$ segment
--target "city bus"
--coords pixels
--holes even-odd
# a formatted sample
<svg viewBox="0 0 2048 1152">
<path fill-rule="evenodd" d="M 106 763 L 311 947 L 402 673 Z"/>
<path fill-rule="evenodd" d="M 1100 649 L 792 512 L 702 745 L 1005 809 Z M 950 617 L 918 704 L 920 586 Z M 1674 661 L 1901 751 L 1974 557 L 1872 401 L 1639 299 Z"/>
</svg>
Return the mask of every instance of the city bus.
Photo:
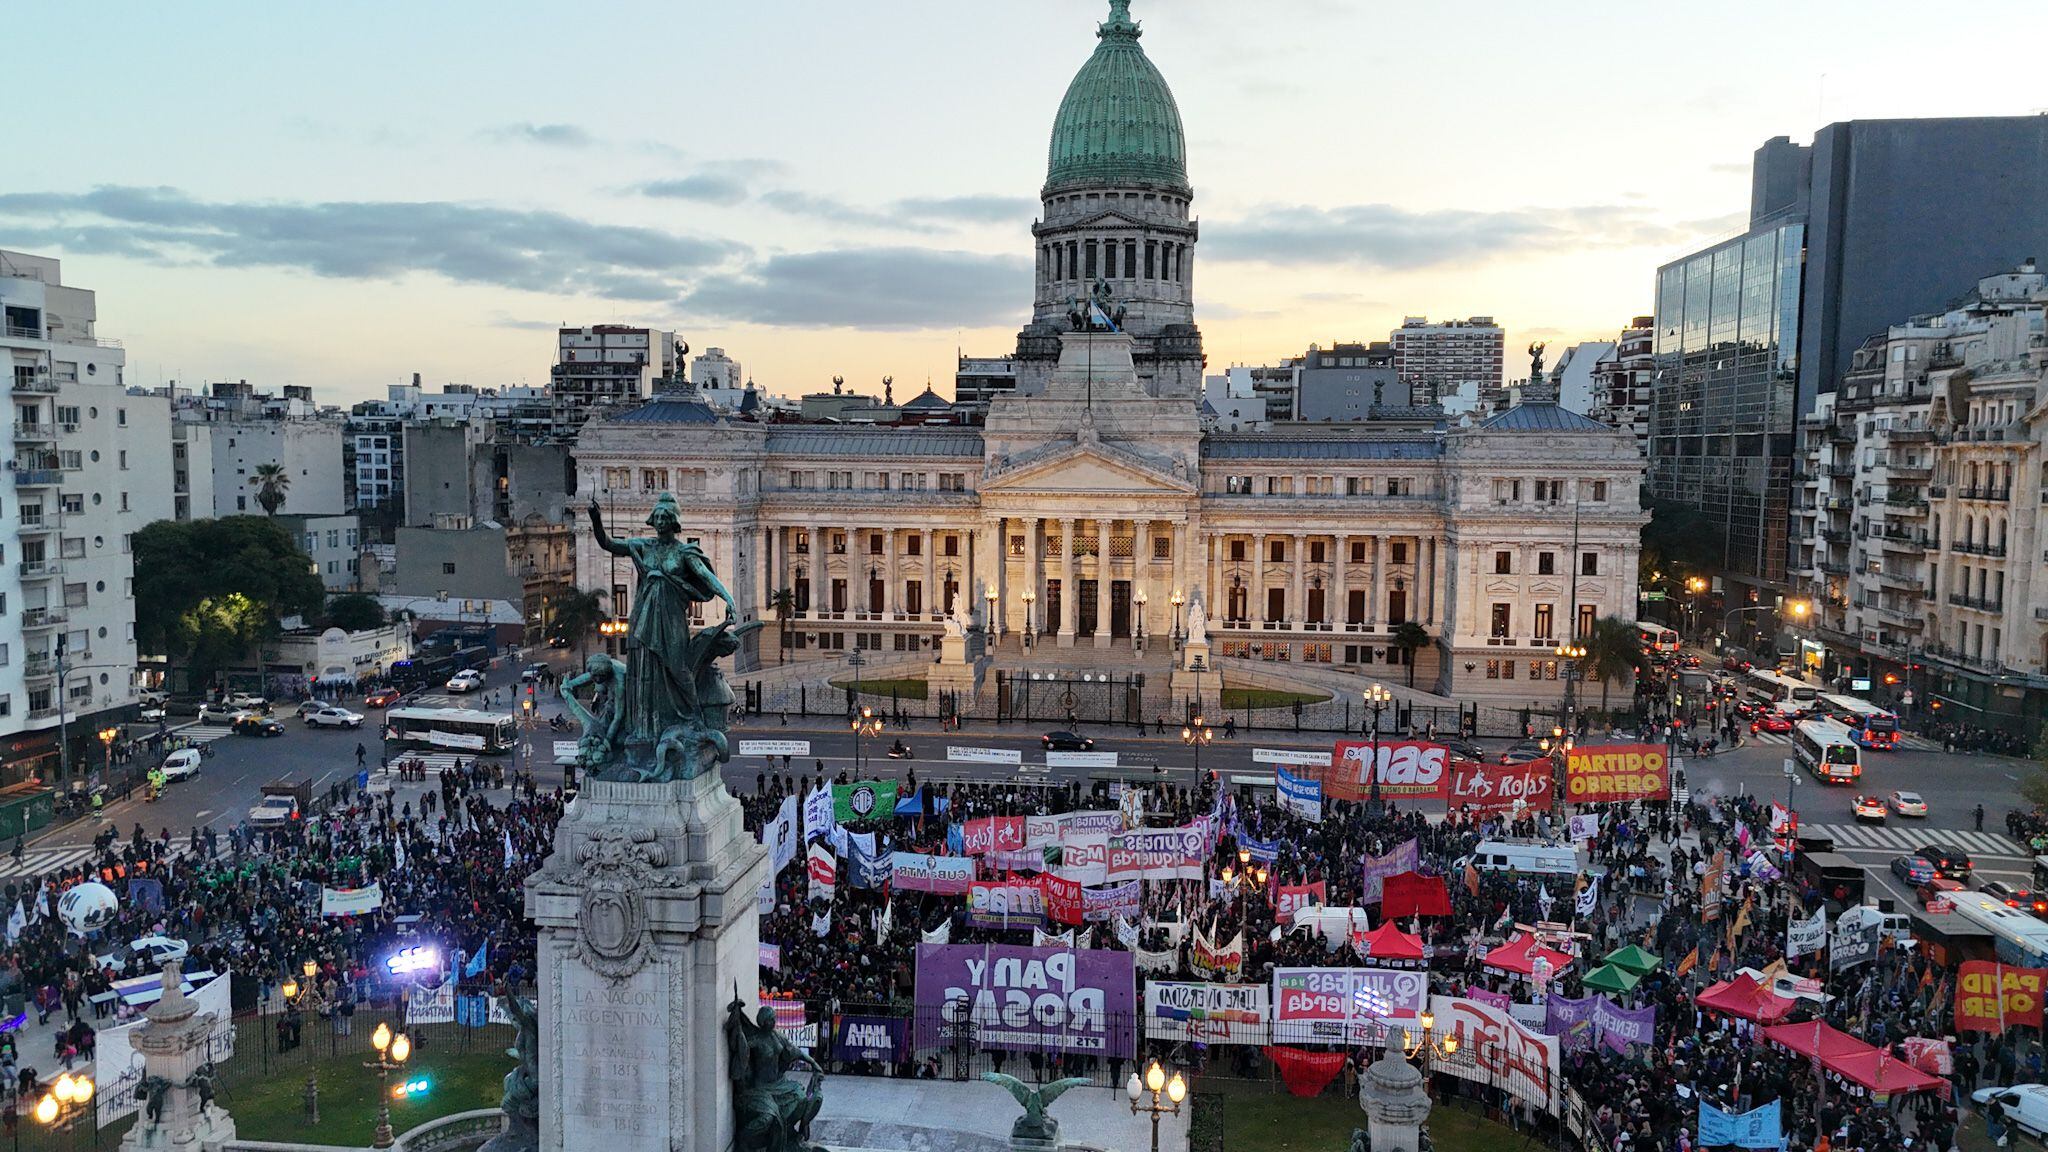
<svg viewBox="0 0 2048 1152">
<path fill-rule="evenodd" d="M 1802 721 L 1794 727 L 1793 742 L 1799 763 L 1823 782 L 1852 784 L 1860 779 L 1861 771 L 1859 750 L 1851 740 L 1847 729 L 1833 721 L 1821 719 Z"/>
<path fill-rule="evenodd" d="M 1992 935 L 1996 957 L 2006 964 L 2034 967 L 2048 965 L 2048 924 L 2023 911 L 2009 907 L 2001 899 L 1972 891 L 1958 891 L 1945 894 L 1953 902 L 1955 914 Z"/>
<path fill-rule="evenodd" d="M 1823 694 L 1818 699 L 1828 716 L 1848 729 L 1851 739 L 1865 749 L 1894 750 L 1900 738 L 1898 719 L 1894 713 L 1866 700 L 1850 696 Z"/>
<path fill-rule="evenodd" d="M 1780 712 L 1800 712 L 1811 708 L 1817 701 L 1818 689 L 1811 685 L 1774 671 L 1758 668 L 1746 673 L 1743 682 L 1748 696 L 1753 701 L 1773 706 Z"/>
<path fill-rule="evenodd" d="M 386 712 L 385 740 L 411 748 L 496 755 L 510 751 L 515 745 L 515 722 L 513 714 L 451 708 L 399 707 Z"/>
<path fill-rule="evenodd" d="M 1680 647 L 1680 641 L 1677 631 L 1654 621 L 1637 621 L 1636 626 L 1643 650 L 1647 652 L 1677 652 Z"/>
</svg>

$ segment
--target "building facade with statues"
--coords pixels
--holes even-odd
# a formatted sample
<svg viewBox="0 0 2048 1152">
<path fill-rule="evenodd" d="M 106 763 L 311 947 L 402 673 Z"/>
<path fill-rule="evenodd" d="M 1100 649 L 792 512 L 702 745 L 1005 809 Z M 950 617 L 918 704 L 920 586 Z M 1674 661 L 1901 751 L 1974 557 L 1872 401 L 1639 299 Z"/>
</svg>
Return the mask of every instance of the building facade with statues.
<svg viewBox="0 0 2048 1152">
<path fill-rule="evenodd" d="M 739 671 L 871 650 L 886 655 L 939 652 L 949 616 L 965 611 L 997 667 L 1110 648 L 1167 660 L 1200 601 L 1216 668 L 1250 663 L 1269 673 L 1325 667 L 1406 683 L 1412 654 L 1415 686 L 1469 698 L 1546 701 L 1563 693 L 1556 646 L 1600 616 L 1636 616 L 1642 463 L 1632 438 L 1536 395 L 1483 421 L 1300 426 L 1261 433 L 1204 432 L 1200 418 L 1201 335 L 1193 320 L 1194 227 L 1183 128 L 1169 88 L 1143 52 L 1126 2 L 1117 2 L 1057 113 L 1034 243 L 1036 289 L 1031 320 L 1019 334 L 1017 392 L 995 397 L 981 427 L 872 427 L 732 421 L 686 391 L 587 424 L 576 447 L 577 481 L 615 533 L 641 525 L 661 491 L 677 493 L 685 529 L 726 576 L 740 620 L 764 622 L 735 656 Z M 608 596 L 614 616 L 630 612 L 633 587 L 587 538 L 579 541 L 579 582 Z"/>
</svg>

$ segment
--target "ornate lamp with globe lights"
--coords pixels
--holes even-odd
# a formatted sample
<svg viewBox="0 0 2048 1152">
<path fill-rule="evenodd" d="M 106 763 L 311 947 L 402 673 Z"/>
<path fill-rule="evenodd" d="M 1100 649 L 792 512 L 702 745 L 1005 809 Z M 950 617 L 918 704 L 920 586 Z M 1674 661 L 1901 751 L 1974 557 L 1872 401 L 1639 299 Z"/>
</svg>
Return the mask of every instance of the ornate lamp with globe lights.
<svg viewBox="0 0 2048 1152">
<path fill-rule="evenodd" d="M 1238 865 L 1234 868 L 1227 864 L 1221 869 L 1220 878 L 1227 888 L 1234 892 L 1246 887 L 1264 888 L 1269 880 L 1269 871 L 1264 865 L 1252 866 L 1250 849 L 1240 847 L 1237 854 Z"/>
<path fill-rule="evenodd" d="M 883 719 L 876 715 L 871 707 L 863 706 L 849 724 L 854 737 L 855 751 L 854 757 L 856 774 L 862 771 L 861 741 L 863 737 L 872 739 L 878 736 L 883 729 Z"/>
<path fill-rule="evenodd" d="M 388 1081 L 390 1072 L 401 1070 L 411 1054 L 411 1041 L 404 1033 L 394 1034 L 388 1024 L 380 1022 L 372 1036 L 371 1043 L 377 1054 L 376 1060 L 363 1062 L 365 1067 L 375 1069 L 379 1077 L 379 1103 L 378 1122 L 374 1132 L 372 1147 L 380 1149 L 393 1147 L 396 1138 L 390 1123 Z"/>
<path fill-rule="evenodd" d="M 1363 703 L 1370 713 L 1370 759 L 1367 769 L 1369 776 L 1369 794 L 1366 809 L 1368 818 L 1377 819 L 1385 810 L 1380 791 L 1379 750 L 1381 717 L 1393 698 L 1391 690 L 1376 681 L 1362 693 Z"/>
<path fill-rule="evenodd" d="M 59 1077 L 34 1105 L 32 1112 L 37 1122 L 48 1128 L 67 1130 L 86 1117 L 97 1086 L 89 1076 L 66 1073 Z"/>
<path fill-rule="evenodd" d="M 1127 1081 L 1127 1092 L 1133 1114 L 1150 1114 L 1152 1134 L 1151 1145 L 1152 1152 L 1159 1152 L 1159 1123 L 1163 1115 L 1178 1115 L 1187 1093 L 1187 1086 L 1180 1072 L 1176 1069 L 1169 1075 L 1154 1058 L 1141 1075 L 1134 1071 Z M 1150 1097 L 1150 1103 L 1142 1103 L 1148 1092 Z"/>
</svg>

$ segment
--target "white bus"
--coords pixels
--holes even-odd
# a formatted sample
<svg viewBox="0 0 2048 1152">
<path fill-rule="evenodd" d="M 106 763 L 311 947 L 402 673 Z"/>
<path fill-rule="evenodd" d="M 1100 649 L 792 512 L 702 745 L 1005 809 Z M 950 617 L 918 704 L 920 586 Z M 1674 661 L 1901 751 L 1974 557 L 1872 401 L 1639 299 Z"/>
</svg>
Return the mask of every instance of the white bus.
<svg viewBox="0 0 2048 1152">
<path fill-rule="evenodd" d="M 1814 686 L 1777 672 L 1758 668 L 1745 674 L 1744 683 L 1747 694 L 1751 700 L 1774 706 L 1778 711 L 1789 713 L 1806 711 L 1816 703 L 1819 690 Z"/>
<path fill-rule="evenodd" d="M 1998 898 L 1971 891 L 1955 891 L 1944 895 L 1953 902 L 1955 913 L 1967 921 L 1986 930 L 1993 938 L 1996 957 L 2006 964 L 2034 967 L 2048 965 L 2048 924 L 2019 909 L 2011 908 Z"/>
<path fill-rule="evenodd" d="M 1850 738 L 1848 730 L 1830 720 L 1808 720 L 1795 725 L 1793 739 L 1796 755 L 1801 765 L 1825 783 L 1854 783 L 1860 779 L 1861 770 L 1859 750 Z"/>
<path fill-rule="evenodd" d="M 1897 717 L 1894 713 L 1869 701 L 1851 696 L 1824 694 L 1817 698 L 1830 717 L 1846 727 L 1854 741 L 1863 748 L 1888 750 L 1895 749 L 1900 737 Z"/>
<path fill-rule="evenodd" d="M 389 709 L 386 714 L 384 739 L 407 747 L 459 753 L 500 754 L 510 751 L 515 745 L 515 721 L 511 713 L 496 713 L 464 709 L 403 707 Z"/>
<path fill-rule="evenodd" d="M 1677 631 L 1654 621 L 1637 621 L 1636 626 L 1643 649 L 1648 652 L 1677 652 L 1680 647 L 1680 641 Z"/>
</svg>

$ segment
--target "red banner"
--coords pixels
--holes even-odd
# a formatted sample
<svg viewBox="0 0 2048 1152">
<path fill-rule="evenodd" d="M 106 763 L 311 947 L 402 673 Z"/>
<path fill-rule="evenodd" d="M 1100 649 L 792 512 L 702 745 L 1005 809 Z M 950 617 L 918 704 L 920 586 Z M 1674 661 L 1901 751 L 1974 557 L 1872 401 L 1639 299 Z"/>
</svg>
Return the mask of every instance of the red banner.
<svg viewBox="0 0 2048 1152">
<path fill-rule="evenodd" d="M 1387 919 L 1412 916 L 1450 916 L 1451 908 L 1443 878 L 1408 872 L 1384 878 L 1382 891 L 1381 916 Z"/>
<path fill-rule="evenodd" d="M 1037 876 L 1037 882 L 1044 896 L 1045 907 L 1048 917 L 1056 923 L 1079 925 L 1085 921 L 1085 907 L 1082 887 L 1078 882 L 1064 879 L 1048 873 Z"/>
<path fill-rule="evenodd" d="M 1669 800 L 1671 795 L 1670 775 L 1665 746 L 1654 744 L 1614 744 L 1579 747 L 1567 752 L 1566 773 L 1566 800 L 1580 804 L 1642 800 Z"/>
<path fill-rule="evenodd" d="M 1326 882 L 1318 881 L 1311 884 L 1290 886 L 1286 885 L 1275 885 L 1273 897 L 1276 921 L 1281 924 L 1291 923 L 1293 914 L 1300 909 L 1314 905 L 1321 905 L 1327 903 Z"/>
<path fill-rule="evenodd" d="M 1967 961 L 1960 966 L 1956 986 L 1954 1012 L 1956 1030 L 2000 1033 L 2008 1026 L 2019 1025 L 2042 1026 L 2044 988 L 2048 988 L 2048 969 L 2009 966 L 1991 961 Z"/>
<path fill-rule="evenodd" d="M 1263 1050 L 1277 1067 L 1291 1094 L 1301 1097 L 1312 1098 L 1320 1095 L 1341 1070 L 1347 1057 L 1343 1052 L 1328 1053 L 1314 1052 L 1287 1046 L 1267 1046 Z"/>
<path fill-rule="evenodd" d="M 1553 807 L 1553 767 L 1548 760 L 1522 765 L 1507 765 L 1462 761 L 1454 762 L 1449 802 L 1452 807 L 1468 806 L 1480 810 L 1512 808 L 1518 800 L 1536 811 Z"/>
<path fill-rule="evenodd" d="M 1025 847 L 1025 816 L 985 818 L 967 821 L 963 829 L 963 854 L 970 856 L 986 855 L 992 852 L 1019 851 Z"/>
<path fill-rule="evenodd" d="M 1334 745 L 1331 764 L 1324 777 L 1324 800 L 1362 801 L 1370 796 L 1370 778 L 1366 773 L 1367 764 L 1375 761 L 1381 794 L 1384 798 L 1445 800 L 1450 788 L 1450 757 L 1447 748 L 1424 741 L 1339 741 Z"/>
</svg>

